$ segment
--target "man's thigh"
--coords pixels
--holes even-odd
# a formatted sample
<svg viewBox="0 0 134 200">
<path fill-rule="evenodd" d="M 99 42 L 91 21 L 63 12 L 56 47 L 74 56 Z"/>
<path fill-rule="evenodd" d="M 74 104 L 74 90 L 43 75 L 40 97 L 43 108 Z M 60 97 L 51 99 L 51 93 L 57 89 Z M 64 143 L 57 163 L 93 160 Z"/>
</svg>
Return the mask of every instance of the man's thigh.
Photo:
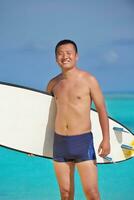
<svg viewBox="0 0 134 200">
<path fill-rule="evenodd" d="M 58 162 L 54 161 L 54 167 L 58 183 L 59 183 L 60 188 L 65 187 L 70 188 L 71 185 L 74 184 L 74 174 L 75 164 L 72 162 Z"/>
<path fill-rule="evenodd" d="M 84 190 L 89 190 L 98 189 L 98 179 L 97 170 L 96 161 L 92 160 L 88 160 L 90 161 L 85 161 L 77 163 L 76 164 L 81 180 L 83 187 Z"/>
</svg>

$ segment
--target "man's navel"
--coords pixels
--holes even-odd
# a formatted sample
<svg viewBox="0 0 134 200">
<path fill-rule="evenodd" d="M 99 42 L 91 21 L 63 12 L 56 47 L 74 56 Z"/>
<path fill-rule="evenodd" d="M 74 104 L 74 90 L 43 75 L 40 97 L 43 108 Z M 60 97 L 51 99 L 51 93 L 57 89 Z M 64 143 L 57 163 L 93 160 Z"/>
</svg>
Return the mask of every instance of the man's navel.
<svg viewBox="0 0 134 200">
<path fill-rule="evenodd" d="M 81 99 L 81 96 L 78 96 L 75 98 L 80 99 Z"/>
<path fill-rule="evenodd" d="M 67 123 L 66 125 L 66 129 L 67 131 L 69 127 Z"/>
</svg>

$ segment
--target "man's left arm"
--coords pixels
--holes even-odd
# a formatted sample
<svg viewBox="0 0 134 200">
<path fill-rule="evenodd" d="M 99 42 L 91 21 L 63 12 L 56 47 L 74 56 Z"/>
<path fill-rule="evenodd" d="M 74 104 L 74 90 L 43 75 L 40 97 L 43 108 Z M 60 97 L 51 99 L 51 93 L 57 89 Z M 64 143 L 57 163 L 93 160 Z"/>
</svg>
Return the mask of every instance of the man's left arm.
<svg viewBox="0 0 134 200">
<path fill-rule="evenodd" d="M 102 157 L 103 157 L 107 156 L 110 152 L 110 143 L 109 126 L 108 117 L 107 115 L 106 108 L 103 95 L 101 91 L 100 87 L 97 80 L 93 77 L 91 77 L 91 85 L 90 83 L 91 87 L 90 92 L 91 92 L 91 96 L 95 105 L 97 112 L 98 112 L 99 120 L 102 131 L 103 138 L 101 143 L 100 144 L 98 151 L 99 155 Z"/>
</svg>

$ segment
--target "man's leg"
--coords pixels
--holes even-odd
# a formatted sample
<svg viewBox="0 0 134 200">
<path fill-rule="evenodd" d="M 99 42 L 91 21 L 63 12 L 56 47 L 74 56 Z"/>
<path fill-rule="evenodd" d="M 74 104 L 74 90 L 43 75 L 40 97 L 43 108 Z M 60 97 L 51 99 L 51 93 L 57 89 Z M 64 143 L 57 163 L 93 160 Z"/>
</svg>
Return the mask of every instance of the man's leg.
<svg viewBox="0 0 134 200">
<path fill-rule="evenodd" d="M 60 190 L 61 195 L 61 199 L 64 200 L 74 200 L 74 172 L 75 164 L 71 162 L 58 162 L 54 161 L 54 166 L 56 175 Z"/>
<path fill-rule="evenodd" d="M 100 200 L 100 197 L 98 189 L 98 184 L 97 169 L 95 161 L 91 160 L 89 161 L 84 161 L 76 164 L 81 180 L 83 188 L 84 191 L 87 198 L 87 200 Z"/>
</svg>

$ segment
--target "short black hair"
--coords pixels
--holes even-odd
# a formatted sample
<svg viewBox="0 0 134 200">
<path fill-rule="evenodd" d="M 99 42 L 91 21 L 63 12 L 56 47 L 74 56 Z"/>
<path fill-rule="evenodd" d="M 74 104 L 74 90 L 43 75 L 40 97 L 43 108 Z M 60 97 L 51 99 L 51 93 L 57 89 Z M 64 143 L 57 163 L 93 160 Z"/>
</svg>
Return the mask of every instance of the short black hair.
<svg viewBox="0 0 134 200">
<path fill-rule="evenodd" d="M 78 50 L 76 43 L 73 41 L 68 39 L 64 39 L 64 40 L 59 41 L 56 46 L 55 49 L 55 56 L 57 54 L 57 50 L 59 46 L 67 44 L 72 44 L 74 47 L 77 54 Z"/>
</svg>

